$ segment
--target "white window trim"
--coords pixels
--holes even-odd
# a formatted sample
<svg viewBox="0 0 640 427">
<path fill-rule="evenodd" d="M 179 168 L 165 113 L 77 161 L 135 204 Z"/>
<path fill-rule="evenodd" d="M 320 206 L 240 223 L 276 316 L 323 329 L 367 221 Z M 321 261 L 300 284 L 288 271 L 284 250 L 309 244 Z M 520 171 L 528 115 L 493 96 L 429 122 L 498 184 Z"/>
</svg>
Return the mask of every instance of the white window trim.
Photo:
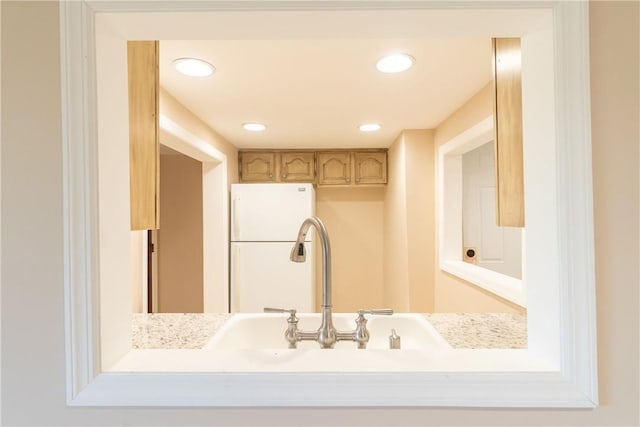
<svg viewBox="0 0 640 427">
<path fill-rule="evenodd" d="M 439 243 L 438 247 L 439 265 L 440 269 L 488 291 L 522 307 L 526 307 L 526 292 L 525 281 L 462 261 L 463 245 L 462 214 L 462 158 L 463 154 L 493 140 L 493 116 L 489 116 L 439 147 L 437 158 L 438 163 L 437 168 L 439 176 L 438 183 L 438 237 Z"/>
<path fill-rule="evenodd" d="M 499 296 L 522 307 L 526 307 L 526 290 L 522 280 L 518 279 L 484 268 L 459 260 L 440 260 L 440 269 Z"/>
<path fill-rule="evenodd" d="M 588 2 L 505 2 L 497 6 L 494 1 L 448 4 L 441 2 L 294 2 L 196 2 L 77 2 L 60 2 L 63 133 L 63 166 L 65 313 L 67 360 L 67 401 L 69 405 L 117 406 L 370 406 L 569 407 L 595 407 L 598 401 L 597 374 L 590 122 Z M 555 57 L 558 199 L 556 212 L 559 234 L 559 288 L 547 303 L 558 308 L 558 343 L 549 343 L 539 339 L 534 330 L 530 335 L 528 350 L 495 352 L 525 367 L 527 360 L 551 360 L 548 371 L 494 369 L 430 372 L 426 366 L 421 372 L 303 373 L 282 372 L 116 373 L 100 372 L 99 292 L 97 174 L 94 18 L 97 13 L 132 11 L 140 12 L 241 9 L 246 10 L 277 10 L 354 9 L 432 9 L 452 7 L 461 10 L 486 8 L 549 9 L 553 15 Z M 476 362 L 483 357 L 483 351 L 471 351 Z"/>
</svg>

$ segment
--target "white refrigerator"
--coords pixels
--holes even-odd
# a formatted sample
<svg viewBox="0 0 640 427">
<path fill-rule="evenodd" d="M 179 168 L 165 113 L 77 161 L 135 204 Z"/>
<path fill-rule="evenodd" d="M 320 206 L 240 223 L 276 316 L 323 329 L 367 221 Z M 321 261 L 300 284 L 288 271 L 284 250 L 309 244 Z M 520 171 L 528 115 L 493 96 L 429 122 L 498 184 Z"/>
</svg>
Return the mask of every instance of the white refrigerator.
<svg viewBox="0 0 640 427">
<path fill-rule="evenodd" d="M 289 309 L 294 308 L 301 312 L 314 312 L 315 303 L 315 269 L 314 246 L 312 242 L 313 231 L 308 233 L 305 245 L 307 252 L 307 260 L 303 263 L 290 262 L 290 253 L 297 237 L 298 230 L 305 219 L 315 214 L 315 193 L 312 184 L 302 184 L 232 184 L 231 191 L 230 285 L 230 312 L 262 312 L 264 307 L 273 307 Z"/>
</svg>

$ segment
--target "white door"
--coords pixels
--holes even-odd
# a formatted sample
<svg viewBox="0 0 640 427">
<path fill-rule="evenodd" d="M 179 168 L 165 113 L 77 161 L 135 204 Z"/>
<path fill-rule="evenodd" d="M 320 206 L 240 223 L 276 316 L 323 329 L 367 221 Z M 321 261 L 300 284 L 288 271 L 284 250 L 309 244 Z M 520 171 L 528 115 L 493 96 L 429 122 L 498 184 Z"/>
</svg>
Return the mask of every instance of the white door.
<svg viewBox="0 0 640 427">
<path fill-rule="evenodd" d="M 496 226 L 495 172 L 494 168 L 495 160 L 493 142 L 489 142 L 463 155 L 463 247 L 468 248 L 473 248 L 475 252 L 475 262 L 479 266 L 520 279 L 522 274 L 522 246 L 521 242 L 522 232 L 520 228 L 500 227 Z"/>
<path fill-rule="evenodd" d="M 305 219 L 315 213 L 315 199 L 313 186 L 308 184 L 233 184 L 232 189 L 231 241 L 295 241 L 300 226 Z M 308 233 L 307 238 L 311 237 L 313 233 Z"/>
<path fill-rule="evenodd" d="M 307 256 L 307 261 L 303 263 L 293 263 L 289 257 L 294 242 L 255 243 L 251 242 L 232 242 L 231 247 L 231 312 L 262 312 L 264 307 L 269 307 L 290 309 L 294 308 L 300 312 L 314 312 L 315 281 L 313 244 L 306 244 Z"/>
</svg>

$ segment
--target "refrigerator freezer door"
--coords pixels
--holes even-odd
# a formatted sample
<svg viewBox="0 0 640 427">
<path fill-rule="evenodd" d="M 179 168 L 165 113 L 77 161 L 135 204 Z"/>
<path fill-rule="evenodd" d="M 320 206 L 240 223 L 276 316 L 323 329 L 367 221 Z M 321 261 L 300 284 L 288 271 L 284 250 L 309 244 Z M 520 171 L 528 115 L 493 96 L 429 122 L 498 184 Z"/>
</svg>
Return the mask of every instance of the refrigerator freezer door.
<svg viewBox="0 0 640 427">
<path fill-rule="evenodd" d="M 315 209 L 315 196 L 313 186 L 309 184 L 233 184 L 231 192 L 232 201 L 231 224 L 231 241 L 295 241 L 299 227 L 307 217 L 314 215 Z M 311 238 L 313 233 L 308 233 L 307 239 Z"/>
<path fill-rule="evenodd" d="M 306 263 L 295 263 L 289 260 L 289 256 L 293 244 L 289 242 L 257 243 L 251 242 L 232 242 L 231 247 L 231 312 L 262 312 L 264 307 L 272 307 L 289 309 L 294 308 L 301 312 L 314 312 L 315 282 L 313 244 L 306 243 L 307 259 Z"/>
</svg>

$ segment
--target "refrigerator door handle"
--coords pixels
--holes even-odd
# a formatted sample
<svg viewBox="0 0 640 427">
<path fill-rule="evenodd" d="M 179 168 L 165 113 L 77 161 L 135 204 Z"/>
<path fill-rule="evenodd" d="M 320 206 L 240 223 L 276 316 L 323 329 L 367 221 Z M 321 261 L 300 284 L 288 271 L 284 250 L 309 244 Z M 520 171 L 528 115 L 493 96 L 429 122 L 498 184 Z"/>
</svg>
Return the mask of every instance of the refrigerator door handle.
<svg viewBox="0 0 640 427">
<path fill-rule="evenodd" d="M 239 240 L 240 231 L 239 210 L 239 199 L 234 197 L 233 202 L 233 207 L 232 205 L 233 213 L 233 240 Z"/>
<path fill-rule="evenodd" d="M 236 244 L 235 249 L 234 275 L 233 288 L 233 303 L 232 312 L 238 312 L 240 307 L 240 300 L 239 302 L 240 295 L 240 291 L 239 286 L 240 282 L 239 278 L 240 270 L 239 266 L 240 264 L 239 260 L 240 256 L 240 247 Z"/>
</svg>

